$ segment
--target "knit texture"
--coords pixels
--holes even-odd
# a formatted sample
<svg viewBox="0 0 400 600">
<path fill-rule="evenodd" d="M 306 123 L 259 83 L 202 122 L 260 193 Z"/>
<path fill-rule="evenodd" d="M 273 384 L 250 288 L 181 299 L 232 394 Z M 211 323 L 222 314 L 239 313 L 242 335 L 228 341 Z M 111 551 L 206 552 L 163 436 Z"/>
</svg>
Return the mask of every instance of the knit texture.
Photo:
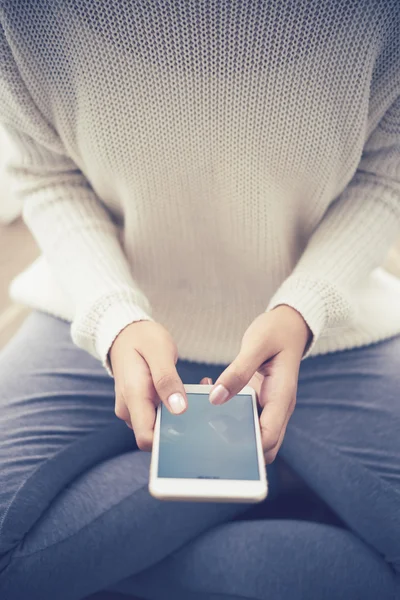
<svg viewBox="0 0 400 600">
<path fill-rule="evenodd" d="M 130 322 L 151 318 L 162 323 L 176 339 L 181 358 L 222 364 L 233 360 L 246 327 L 260 313 L 286 303 L 300 312 L 313 331 L 312 355 L 371 343 L 400 333 L 400 284 L 378 269 L 400 229 L 400 9 L 399 0 L 270 0 L 242 2 L 202 0 L 18 0 L 1 0 L 0 53 L 0 115 L 13 146 L 7 169 L 16 195 L 23 203 L 24 218 L 43 251 L 43 259 L 14 283 L 14 298 L 71 321 L 74 342 L 104 362 L 114 337 Z"/>
</svg>

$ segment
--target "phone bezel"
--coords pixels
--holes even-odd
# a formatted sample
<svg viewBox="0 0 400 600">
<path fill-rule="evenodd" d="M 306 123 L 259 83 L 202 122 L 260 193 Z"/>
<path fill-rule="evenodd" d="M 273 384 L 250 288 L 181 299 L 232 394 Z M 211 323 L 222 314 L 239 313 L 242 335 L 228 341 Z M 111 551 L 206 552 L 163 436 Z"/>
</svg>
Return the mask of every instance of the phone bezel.
<svg viewBox="0 0 400 600">
<path fill-rule="evenodd" d="M 149 490 L 152 496 L 164 500 L 180 500 L 226 502 L 242 502 L 249 503 L 260 502 L 266 498 L 268 491 L 268 486 L 258 417 L 256 392 L 251 386 L 245 386 L 238 395 L 250 395 L 252 399 L 256 447 L 260 479 L 254 480 L 226 480 L 175 478 L 163 478 L 157 476 L 159 457 L 160 440 L 161 406 L 157 410 L 150 469 Z M 208 394 L 214 386 L 208 385 L 202 385 L 188 384 L 184 386 L 187 393 Z"/>
</svg>

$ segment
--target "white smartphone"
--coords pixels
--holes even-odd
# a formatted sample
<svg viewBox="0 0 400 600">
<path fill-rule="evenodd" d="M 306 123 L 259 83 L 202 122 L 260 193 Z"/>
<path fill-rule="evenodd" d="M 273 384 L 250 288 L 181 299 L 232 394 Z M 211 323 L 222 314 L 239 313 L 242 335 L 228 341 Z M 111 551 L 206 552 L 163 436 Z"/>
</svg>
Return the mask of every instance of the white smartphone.
<svg viewBox="0 0 400 600">
<path fill-rule="evenodd" d="M 178 500 L 236 502 L 254 503 L 262 501 L 267 496 L 267 481 L 257 409 L 256 392 L 250 387 L 246 387 L 225 404 L 214 406 L 209 401 L 210 385 L 185 385 L 188 401 L 188 409 L 180 415 L 172 415 L 163 404 L 159 405 L 155 428 L 150 471 L 149 490 L 154 497 L 167 500 Z"/>
</svg>

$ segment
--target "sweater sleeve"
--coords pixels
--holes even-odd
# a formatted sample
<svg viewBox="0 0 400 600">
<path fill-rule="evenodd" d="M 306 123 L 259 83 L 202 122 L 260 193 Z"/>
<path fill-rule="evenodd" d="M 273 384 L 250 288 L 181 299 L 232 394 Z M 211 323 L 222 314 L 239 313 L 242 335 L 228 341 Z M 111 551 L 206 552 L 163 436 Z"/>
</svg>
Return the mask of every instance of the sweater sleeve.
<svg viewBox="0 0 400 600">
<path fill-rule="evenodd" d="M 8 157 L 7 168 L 14 194 L 23 200 L 23 217 L 49 264 L 56 279 L 73 304 L 74 314 L 71 330 L 74 343 L 102 361 L 111 375 L 108 353 L 114 339 L 125 326 L 139 320 L 151 320 L 150 309 L 147 299 L 135 283 L 118 237 L 118 230 L 110 215 L 91 187 L 87 179 L 67 153 L 59 136 L 32 99 L 17 70 L 10 50 L 0 33 L 0 83 L 2 91 L 0 98 L 0 117 L 11 143 L 11 153 Z"/>
<path fill-rule="evenodd" d="M 354 303 L 352 291 L 369 276 L 373 269 L 381 265 L 400 231 L 400 96 L 388 110 L 366 142 L 358 168 L 346 189 L 332 204 L 311 237 L 304 252 L 292 273 L 282 284 L 270 301 L 267 311 L 283 304 L 291 306 L 301 314 L 311 329 L 313 337 L 305 355 L 308 356 L 318 338 L 329 330 L 347 326 L 357 315 L 357 307 Z"/>
</svg>

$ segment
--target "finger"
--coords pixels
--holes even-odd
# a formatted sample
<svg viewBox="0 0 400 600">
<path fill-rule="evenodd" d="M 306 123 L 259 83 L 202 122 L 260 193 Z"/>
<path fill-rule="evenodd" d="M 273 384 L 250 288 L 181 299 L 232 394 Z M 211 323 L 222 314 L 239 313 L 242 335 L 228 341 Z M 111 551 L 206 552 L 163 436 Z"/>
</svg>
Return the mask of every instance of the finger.
<svg viewBox="0 0 400 600">
<path fill-rule="evenodd" d="M 129 411 L 126 404 L 124 400 L 124 397 L 122 393 L 116 389 L 115 400 L 115 413 L 117 417 L 125 422 L 129 422 L 130 424 L 130 416 Z"/>
<path fill-rule="evenodd" d="M 176 369 L 173 353 L 167 345 L 163 346 L 161 345 L 150 354 L 150 357 L 146 359 L 149 366 L 154 386 L 160 399 L 166 406 L 169 411 L 174 414 L 182 414 L 187 408 L 187 399 L 183 384 Z"/>
<path fill-rule="evenodd" d="M 129 427 L 133 429 L 138 447 L 142 450 L 151 451 L 156 412 L 157 397 L 148 366 L 145 360 L 136 352 L 133 352 L 130 362 L 129 378 L 121 382 L 116 381 L 116 407 L 115 411 L 118 417 L 123 419 Z"/>
<path fill-rule="evenodd" d="M 259 399 L 260 405 L 264 407 L 260 418 L 260 422 L 264 452 L 266 453 L 274 449 L 279 443 L 283 431 L 283 435 L 288 421 L 294 409 L 296 398 L 298 368 L 297 364 L 290 355 L 287 356 L 281 353 L 272 364 L 268 376 L 265 377 L 261 387 Z"/>
<path fill-rule="evenodd" d="M 203 385 L 212 385 L 212 379 L 208 377 L 205 377 L 201 379 L 200 384 Z"/>
<path fill-rule="evenodd" d="M 266 359 L 261 356 L 259 352 L 250 352 L 241 351 L 231 364 L 227 367 L 217 380 L 213 388 L 210 393 L 210 402 L 216 405 L 223 404 L 240 391 L 247 385 L 259 367 Z"/>
<path fill-rule="evenodd" d="M 264 454 L 265 464 L 271 464 L 276 458 L 283 441 L 286 431 L 287 425 L 291 415 L 289 414 L 286 422 L 281 431 L 277 444 L 273 447 L 266 451 L 264 451 Z"/>
</svg>

